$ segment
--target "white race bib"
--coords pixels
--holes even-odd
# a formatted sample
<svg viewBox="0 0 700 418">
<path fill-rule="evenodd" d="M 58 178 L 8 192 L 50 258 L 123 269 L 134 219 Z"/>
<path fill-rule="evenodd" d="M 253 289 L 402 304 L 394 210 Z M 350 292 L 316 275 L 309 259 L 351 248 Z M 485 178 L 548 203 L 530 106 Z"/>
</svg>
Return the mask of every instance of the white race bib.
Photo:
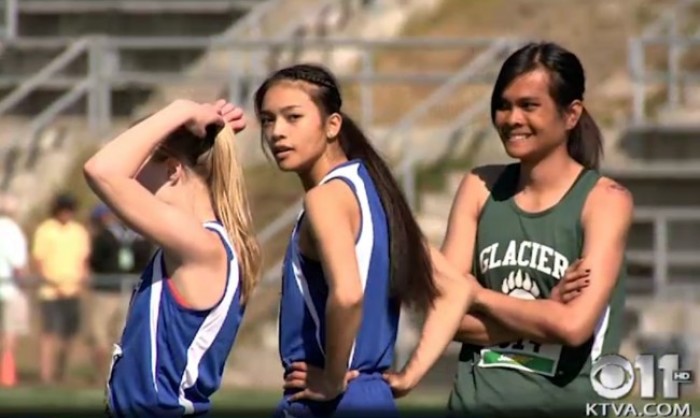
<svg viewBox="0 0 700 418">
<path fill-rule="evenodd" d="M 547 376 L 555 376 L 562 351 L 562 346 L 558 344 L 541 344 L 526 340 L 520 339 L 518 341 L 485 348 L 481 350 L 480 355 L 479 367 L 488 368 L 498 367 L 515 369 L 527 372 L 539 374 Z"/>
</svg>

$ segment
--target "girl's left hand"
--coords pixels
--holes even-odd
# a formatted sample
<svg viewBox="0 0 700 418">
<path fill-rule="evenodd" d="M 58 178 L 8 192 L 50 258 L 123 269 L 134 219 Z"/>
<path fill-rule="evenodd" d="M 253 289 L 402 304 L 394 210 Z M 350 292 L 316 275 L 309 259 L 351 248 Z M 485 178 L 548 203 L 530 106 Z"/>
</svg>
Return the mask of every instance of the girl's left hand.
<svg viewBox="0 0 700 418">
<path fill-rule="evenodd" d="M 240 132 L 246 128 L 246 121 L 243 109 L 223 99 L 220 99 L 214 103 L 214 107 L 224 120 L 234 131 L 236 133 Z"/>
<path fill-rule="evenodd" d="M 388 382 L 393 394 L 394 398 L 400 398 L 405 396 L 414 388 L 414 384 L 411 383 L 404 373 L 387 372 L 383 374 L 383 378 Z"/>
</svg>

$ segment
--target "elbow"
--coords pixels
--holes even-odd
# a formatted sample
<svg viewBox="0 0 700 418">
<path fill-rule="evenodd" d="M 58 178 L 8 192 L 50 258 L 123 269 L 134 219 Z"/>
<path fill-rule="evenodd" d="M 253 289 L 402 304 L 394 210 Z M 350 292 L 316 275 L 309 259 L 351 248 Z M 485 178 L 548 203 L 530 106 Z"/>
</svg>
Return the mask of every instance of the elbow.
<svg viewBox="0 0 700 418">
<path fill-rule="evenodd" d="M 440 297 L 445 303 L 455 307 L 459 306 L 463 314 L 467 313 L 470 305 L 471 305 L 475 296 L 475 289 L 462 279 L 458 281 L 452 281 L 448 286 L 444 286 L 439 290 L 440 294 Z"/>
<path fill-rule="evenodd" d="M 364 299 L 364 295 L 361 288 L 356 289 L 346 289 L 334 291 L 329 294 L 329 301 L 335 306 L 348 311 L 361 311 Z"/>
<path fill-rule="evenodd" d="M 572 347 L 577 347 L 582 345 L 588 341 L 593 334 L 593 330 L 578 321 L 567 318 L 564 322 L 558 325 L 555 332 L 555 339 L 560 343 Z"/>
<path fill-rule="evenodd" d="M 98 193 L 105 192 L 109 185 L 114 178 L 109 171 L 105 164 L 93 158 L 83 165 L 83 175 L 88 185 L 94 192 Z"/>
<path fill-rule="evenodd" d="M 90 183 L 101 183 L 108 179 L 113 174 L 113 170 L 111 168 L 109 164 L 104 161 L 98 156 L 92 156 L 83 166 L 83 174 L 86 180 Z"/>
<path fill-rule="evenodd" d="M 100 167 L 100 164 L 92 158 L 86 162 L 83 166 L 83 175 L 88 183 L 92 183 L 97 181 L 104 175 L 103 171 Z"/>
<path fill-rule="evenodd" d="M 439 295 L 438 299 L 443 300 L 445 304 L 449 304 L 451 306 L 459 307 L 463 314 L 466 314 L 474 301 L 476 295 L 477 289 L 471 282 L 460 275 L 456 276 L 448 276 L 436 275 L 436 277 L 439 281 L 438 286 Z"/>
</svg>

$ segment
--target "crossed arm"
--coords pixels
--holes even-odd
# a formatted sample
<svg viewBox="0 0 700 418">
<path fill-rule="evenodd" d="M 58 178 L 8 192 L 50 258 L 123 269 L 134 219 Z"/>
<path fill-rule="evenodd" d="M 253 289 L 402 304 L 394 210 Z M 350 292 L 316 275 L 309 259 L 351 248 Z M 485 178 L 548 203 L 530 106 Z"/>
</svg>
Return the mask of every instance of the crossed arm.
<svg viewBox="0 0 700 418">
<path fill-rule="evenodd" d="M 542 343 L 558 343 L 576 347 L 590 338 L 615 286 L 623 260 L 625 245 L 633 210 L 632 198 L 628 191 L 610 180 L 602 179 L 592 190 L 585 205 L 581 220 L 585 238 L 582 254 L 582 268 L 591 270 L 590 284 L 582 294 L 571 302 L 566 304 L 553 300 L 521 300 L 487 289 L 480 289 L 477 293 L 472 309 L 463 319 L 455 340 L 485 346 L 526 338 Z M 479 195 L 474 189 L 483 186 L 475 176 L 470 174 L 465 179 L 455 201 L 443 250 L 447 258 L 467 272 L 472 260 L 464 260 L 464 254 L 473 254 L 478 214 L 478 203 L 474 197 Z"/>
</svg>

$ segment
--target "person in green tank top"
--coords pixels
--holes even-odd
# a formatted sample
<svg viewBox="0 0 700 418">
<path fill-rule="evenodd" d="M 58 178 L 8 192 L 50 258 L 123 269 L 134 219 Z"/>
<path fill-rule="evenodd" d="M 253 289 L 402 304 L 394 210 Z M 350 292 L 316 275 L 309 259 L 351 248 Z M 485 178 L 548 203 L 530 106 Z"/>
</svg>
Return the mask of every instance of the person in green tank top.
<svg viewBox="0 0 700 418">
<path fill-rule="evenodd" d="M 514 52 L 502 65 L 491 97 L 491 116 L 508 156 L 518 161 L 509 165 L 478 167 L 466 175 L 454 200 L 442 252 L 463 274 L 473 274 L 481 285 L 455 339 L 463 342 L 457 374 L 448 407 L 456 415 L 481 418 L 502 417 L 574 418 L 586 416 L 586 403 L 597 400 L 590 383 L 591 364 L 603 354 L 618 352 L 624 303 L 625 247 L 633 211 L 633 199 L 628 190 L 597 172 L 602 152 L 601 132 L 584 106 L 585 75 L 581 63 L 573 53 L 554 43 L 531 43 Z"/>
</svg>

